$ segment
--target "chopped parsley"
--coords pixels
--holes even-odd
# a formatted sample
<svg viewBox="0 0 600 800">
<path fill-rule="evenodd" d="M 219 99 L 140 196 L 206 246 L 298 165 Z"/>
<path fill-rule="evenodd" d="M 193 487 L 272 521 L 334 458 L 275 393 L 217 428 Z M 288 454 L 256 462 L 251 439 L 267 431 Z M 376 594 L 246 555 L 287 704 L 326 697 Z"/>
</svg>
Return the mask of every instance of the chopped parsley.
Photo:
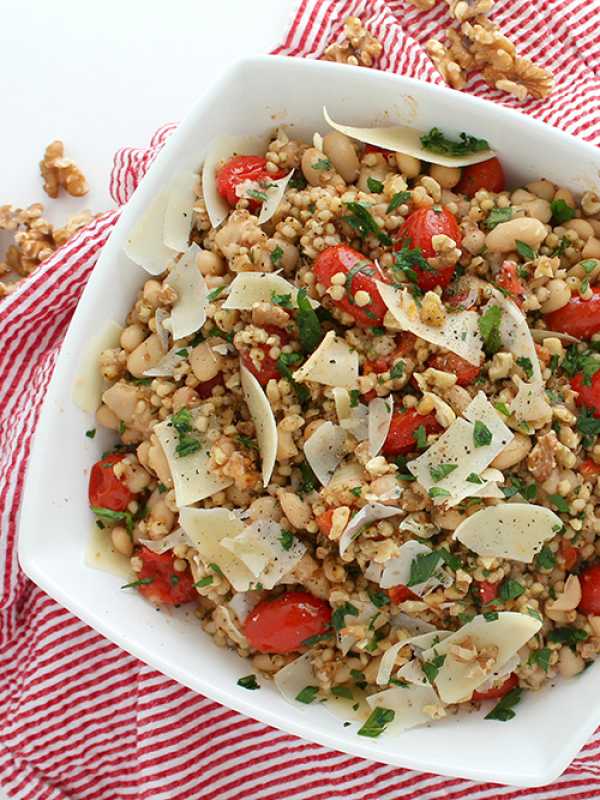
<svg viewBox="0 0 600 800">
<path fill-rule="evenodd" d="M 438 655 L 436 654 L 432 660 L 428 662 L 423 662 L 422 668 L 430 684 L 433 684 L 439 672 L 445 661 L 446 657 L 445 655 Z"/>
<path fill-rule="evenodd" d="M 338 686 L 334 686 L 331 688 L 331 692 L 334 696 L 341 697 L 347 699 L 352 700 L 353 698 L 352 690 L 348 687 L 340 685 Z"/>
<path fill-rule="evenodd" d="M 522 693 L 522 688 L 516 687 L 509 692 L 503 697 L 499 701 L 496 705 L 484 718 L 487 719 L 501 721 L 509 721 L 515 717 L 515 713 L 512 709 L 520 702 Z"/>
<path fill-rule="evenodd" d="M 169 576 L 169 581 L 172 586 L 176 586 L 180 583 L 180 578 L 177 574 L 173 574 Z M 212 583 L 212 579 L 211 577 L 211 581 Z"/>
<path fill-rule="evenodd" d="M 447 490 L 441 487 L 433 487 L 429 489 L 428 494 L 430 498 L 444 497 L 448 497 L 451 493 Z"/>
<path fill-rule="evenodd" d="M 371 176 L 367 177 L 367 185 L 370 192 L 378 194 L 383 192 L 384 186 L 383 182 Z"/>
<path fill-rule="evenodd" d="M 221 569 L 218 564 L 214 563 L 209 563 L 209 568 L 215 572 L 215 574 L 222 576 L 223 574 L 222 570 Z"/>
<path fill-rule="evenodd" d="M 427 434 L 424 425 L 419 425 L 414 433 L 414 438 L 416 445 L 418 449 L 425 449 L 427 446 Z"/>
<path fill-rule="evenodd" d="M 86 437 L 92 439 L 95 437 L 96 433 L 96 428 L 88 430 L 85 433 Z"/>
<path fill-rule="evenodd" d="M 464 479 L 468 482 L 480 485 L 483 484 L 483 480 L 475 473 L 471 473 Z"/>
<path fill-rule="evenodd" d="M 536 556 L 535 559 L 536 566 L 540 569 L 552 569 L 556 563 L 556 559 L 552 551 L 546 544 Z"/>
<path fill-rule="evenodd" d="M 574 218 L 575 216 L 575 210 L 570 207 L 563 199 L 552 200 L 550 205 L 551 207 L 553 220 L 556 224 L 560 225 Z"/>
<path fill-rule="evenodd" d="M 553 629 L 548 635 L 548 641 L 556 643 L 565 644 L 571 647 L 575 647 L 578 642 L 587 640 L 589 635 L 585 630 L 574 627 L 565 626 Z"/>
<path fill-rule="evenodd" d="M 299 702 L 306 704 L 309 704 L 313 702 L 317 695 L 319 690 L 318 687 L 309 685 L 305 687 L 296 695 L 295 699 Z"/>
<path fill-rule="evenodd" d="M 442 557 L 439 551 L 434 551 L 427 553 L 418 554 L 412 561 L 410 567 L 410 574 L 407 587 L 414 586 L 426 582 L 434 573 Z"/>
<path fill-rule="evenodd" d="M 473 437 L 474 444 L 476 448 L 488 445 L 492 442 L 492 433 L 486 425 L 479 420 L 476 420 L 474 424 Z"/>
<path fill-rule="evenodd" d="M 502 344 L 499 332 L 502 312 L 499 306 L 491 306 L 479 319 L 478 323 L 480 332 L 484 342 L 485 351 L 487 355 L 493 355 L 501 349 Z"/>
<path fill-rule="evenodd" d="M 542 668 L 545 673 L 549 671 L 551 652 L 549 648 L 542 648 L 538 650 L 532 651 L 528 659 L 528 664 L 538 666 Z"/>
<path fill-rule="evenodd" d="M 582 435 L 582 442 L 584 446 L 588 448 L 593 446 L 600 432 L 600 419 L 596 418 L 592 409 L 587 408 L 583 408 L 581 412 L 577 417 L 576 428 Z"/>
<path fill-rule="evenodd" d="M 245 435 L 239 434 L 237 437 L 237 439 L 242 445 L 248 449 L 253 449 L 257 450 L 258 446 L 254 440 L 250 437 Z"/>
<path fill-rule="evenodd" d="M 297 299 L 298 310 L 296 316 L 296 320 L 298 327 L 300 344 L 305 353 L 312 353 L 317 347 L 323 338 L 320 322 L 308 298 L 305 287 L 298 290 Z"/>
<path fill-rule="evenodd" d="M 592 383 L 592 378 L 600 368 L 600 357 L 594 351 L 588 350 L 581 352 L 578 350 L 577 345 L 571 345 L 567 350 L 565 357 L 562 362 L 561 367 L 566 374 L 571 377 L 579 373 L 583 373 L 583 384 L 590 387 Z"/>
<path fill-rule="evenodd" d="M 331 619 L 332 624 L 335 630 L 338 631 L 345 627 L 345 615 L 358 616 L 358 609 L 348 601 L 347 601 L 333 611 Z"/>
<path fill-rule="evenodd" d="M 437 127 L 433 127 L 429 132 L 421 136 L 420 140 L 424 149 L 440 154 L 445 154 L 453 156 L 457 156 L 484 151 L 489 149 L 489 143 L 484 139 L 480 139 L 468 134 L 461 132 L 459 141 L 453 140 L 445 136 L 443 132 Z"/>
<path fill-rule="evenodd" d="M 285 308 L 291 308 L 292 306 L 291 293 L 283 294 L 278 294 L 273 290 L 271 298 L 271 303 Z"/>
<path fill-rule="evenodd" d="M 217 299 L 222 293 L 225 289 L 227 287 L 223 286 L 221 286 L 216 288 L 209 292 L 207 299 L 212 302 L 212 301 Z"/>
<path fill-rule="evenodd" d="M 564 513 L 569 513 L 569 503 L 565 499 L 565 498 L 558 494 L 548 494 L 548 500 L 556 507 L 559 512 Z"/>
<path fill-rule="evenodd" d="M 366 678 L 363 672 L 355 669 L 351 669 L 350 673 L 353 680 L 356 686 L 360 689 L 364 689 L 367 685 Z"/>
<path fill-rule="evenodd" d="M 299 489 L 300 493 L 307 494 L 315 490 L 318 486 L 318 480 L 308 462 L 304 461 L 299 466 L 300 472 L 301 470 L 302 480 Z"/>
<path fill-rule="evenodd" d="M 530 358 L 524 357 L 520 357 L 516 359 L 516 364 L 523 369 L 528 379 L 532 377 L 533 373 L 533 366 Z"/>
<path fill-rule="evenodd" d="M 126 511 L 115 511 L 111 509 L 102 507 L 91 507 L 91 511 L 102 520 L 105 520 L 109 522 L 124 522 L 130 534 L 133 530 L 133 518 L 131 513 Z"/>
<path fill-rule="evenodd" d="M 148 585 L 154 582 L 154 578 L 142 578 L 129 583 L 124 585 L 120 587 L 121 589 L 134 588 L 141 586 Z"/>
<path fill-rule="evenodd" d="M 394 194 L 386 210 L 388 214 L 395 210 L 401 205 L 405 204 L 409 202 L 411 198 L 411 192 L 407 191 L 401 191 Z"/>
<path fill-rule="evenodd" d="M 122 435 L 125 433 L 126 427 L 125 423 L 121 420 L 119 423 L 119 434 Z"/>
<path fill-rule="evenodd" d="M 498 599 L 503 602 L 514 600 L 523 594 L 525 590 L 523 586 L 517 581 L 512 579 L 508 579 L 503 581 L 498 591 Z"/>
<path fill-rule="evenodd" d="M 298 190 L 302 190 L 306 188 L 307 182 L 303 174 L 299 169 L 295 169 L 293 174 L 288 184 L 289 187 Z"/>
<path fill-rule="evenodd" d="M 283 250 L 278 244 L 271 253 L 270 258 L 273 265 L 277 266 L 284 254 Z"/>
<path fill-rule="evenodd" d="M 526 260 L 529 261 L 533 260 L 535 257 L 535 253 L 533 249 L 529 245 L 522 241 L 516 239 L 515 243 L 517 252 Z"/>
<path fill-rule="evenodd" d="M 450 464 L 441 464 L 435 467 L 430 467 L 430 474 L 433 481 L 438 482 L 442 480 L 455 470 L 459 466 L 456 464 Z"/>
<path fill-rule="evenodd" d="M 350 489 L 351 493 L 354 497 L 360 497 L 362 492 L 362 488 L 361 486 L 357 486 Z"/>
<path fill-rule="evenodd" d="M 264 202 L 267 200 L 267 196 L 266 192 L 253 189 L 249 189 L 246 194 L 247 197 L 257 200 L 260 202 Z"/>
<path fill-rule="evenodd" d="M 371 601 L 377 608 L 381 608 L 386 605 L 390 603 L 390 599 L 386 592 L 382 591 L 376 592 L 368 592 L 368 595 Z"/>
<path fill-rule="evenodd" d="M 498 612 L 492 612 L 484 612 L 484 614 L 483 615 L 486 621 L 493 621 L 498 620 L 499 616 Z"/>
<path fill-rule="evenodd" d="M 260 688 L 259 684 L 257 683 L 256 676 L 253 674 L 241 678 L 237 681 L 237 685 L 243 688 L 250 690 L 255 690 Z"/>
<path fill-rule="evenodd" d="M 282 377 L 284 377 L 292 386 L 300 403 L 304 406 L 310 398 L 310 390 L 303 384 L 297 383 L 293 378 L 292 372 L 288 366 L 302 360 L 299 353 L 282 353 L 278 358 L 276 362 L 277 369 Z"/>
<path fill-rule="evenodd" d="M 282 528 L 281 535 L 279 541 L 282 547 L 285 551 L 289 551 L 294 543 L 295 538 L 294 534 L 290 531 Z"/>
<path fill-rule="evenodd" d="M 428 272 L 434 272 L 435 269 L 431 267 L 423 255 L 421 249 L 417 247 L 411 248 L 408 244 L 404 244 L 401 249 L 395 253 L 395 259 L 392 265 L 392 269 L 396 271 L 402 271 L 405 279 L 418 286 L 418 277 L 415 268 Z"/>
<path fill-rule="evenodd" d="M 301 642 L 302 646 L 311 647 L 320 642 L 332 638 L 333 634 L 332 630 L 328 630 L 323 633 L 315 635 L 306 639 Z"/>
<path fill-rule="evenodd" d="M 347 216 L 343 217 L 344 221 L 357 231 L 361 238 L 365 238 L 372 234 L 384 245 L 391 245 L 392 243 L 390 236 L 381 230 L 366 207 L 358 202 L 349 202 L 344 204 L 351 213 Z"/>
<path fill-rule="evenodd" d="M 394 720 L 395 712 L 391 709 L 387 709 L 382 707 L 378 707 L 373 710 L 368 718 L 356 734 L 372 738 L 376 738 L 385 730 L 386 726 Z"/>
<path fill-rule="evenodd" d="M 404 361 L 398 361 L 390 368 L 390 379 L 399 379 L 404 375 L 405 365 Z"/>
<path fill-rule="evenodd" d="M 349 391 L 350 399 L 350 407 L 358 407 L 360 398 L 360 393 L 358 389 L 353 389 Z"/>
<path fill-rule="evenodd" d="M 526 485 L 523 479 L 516 475 L 510 475 L 511 487 L 502 487 L 502 492 L 506 498 L 511 498 L 517 494 L 521 494 L 525 500 L 530 501 L 535 500 L 537 493 L 537 487 L 534 483 Z"/>
<path fill-rule="evenodd" d="M 313 169 L 321 171 L 331 170 L 332 166 L 331 161 L 327 158 L 322 158 L 316 162 L 311 165 Z"/>
<path fill-rule="evenodd" d="M 475 617 L 475 613 L 471 612 L 461 612 L 458 614 L 458 618 L 461 624 L 461 625 L 465 625 L 472 621 Z"/>
<path fill-rule="evenodd" d="M 205 576 L 193 584 L 197 588 L 202 588 L 206 586 L 208 586 L 212 584 L 214 580 L 213 576 Z"/>
<path fill-rule="evenodd" d="M 489 230 L 493 229 L 497 224 L 511 220 L 513 215 L 513 210 L 510 206 L 506 208 L 493 208 L 489 213 L 484 223 L 485 227 Z"/>
</svg>

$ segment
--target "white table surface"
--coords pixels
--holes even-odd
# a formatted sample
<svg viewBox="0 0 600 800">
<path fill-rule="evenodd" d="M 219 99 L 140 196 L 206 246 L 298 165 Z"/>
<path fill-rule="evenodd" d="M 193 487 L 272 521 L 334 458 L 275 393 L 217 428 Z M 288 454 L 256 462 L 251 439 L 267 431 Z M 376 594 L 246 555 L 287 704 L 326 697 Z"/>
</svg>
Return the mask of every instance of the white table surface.
<svg viewBox="0 0 600 800">
<path fill-rule="evenodd" d="M 165 122 L 179 121 L 220 71 L 242 56 L 268 52 L 280 41 L 295 4 L 294 0 L 174 0 L 102 0 L 100 4 L 82 0 L 1 0 L 0 49 L 0 84 L 3 107 L 2 145 L 0 149 L 1 202 L 22 206 L 41 201 L 46 205 L 48 218 L 55 223 L 66 222 L 66 216 L 86 208 L 98 213 L 113 206 L 108 191 L 108 180 L 114 152 L 123 145 L 145 146 L 156 129 Z M 52 200 L 43 192 L 38 165 L 46 145 L 56 137 L 64 140 L 67 156 L 73 158 L 85 172 L 91 189 L 87 197 Z M 6 236 L 0 239 L 0 248 L 6 245 Z M 7 799 L 0 787 L 0 800 Z"/>
</svg>

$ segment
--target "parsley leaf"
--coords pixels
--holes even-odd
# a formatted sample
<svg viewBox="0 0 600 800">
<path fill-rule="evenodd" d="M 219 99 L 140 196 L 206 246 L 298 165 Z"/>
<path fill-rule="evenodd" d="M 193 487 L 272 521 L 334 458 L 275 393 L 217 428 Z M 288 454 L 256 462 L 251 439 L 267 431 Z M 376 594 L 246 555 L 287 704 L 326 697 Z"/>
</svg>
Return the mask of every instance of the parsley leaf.
<svg viewBox="0 0 600 800">
<path fill-rule="evenodd" d="M 345 615 L 358 616 L 358 609 L 353 605 L 347 601 L 333 611 L 331 619 L 332 624 L 335 630 L 338 631 L 345 627 Z"/>
<path fill-rule="evenodd" d="M 271 303 L 285 308 L 292 308 L 291 293 L 283 294 L 278 294 L 273 290 L 271 297 Z"/>
<path fill-rule="evenodd" d="M 522 241 L 516 239 L 515 243 L 517 252 L 526 260 L 529 261 L 533 260 L 535 257 L 535 253 L 533 249 L 529 245 Z"/>
<path fill-rule="evenodd" d="M 367 185 L 370 192 L 375 193 L 382 193 L 384 186 L 383 182 L 371 176 L 367 177 Z"/>
<path fill-rule="evenodd" d="M 569 503 L 560 495 L 556 494 L 548 495 L 548 500 L 556 507 L 559 512 L 564 513 L 569 513 Z"/>
<path fill-rule="evenodd" d="M 528 659 L 528 664 L 540 666 L 545 672 L 549 671 L 551 652 L 549 648 L 542 648 L 538 650 L 532 651 Z"/>
<path fill-rule="evenodd" d="M 592 447 L 600 433 L 600 419 L 596 418 L 592 409 L 587 408 L 583 408 L 577 419 L 576 426 L 577 430 L 583 434 L 582 441 L 584 447 Z"/>
<path fill-rule="evenodd" d="M 344 204 L 351 213 L 343 218 L 351 227 L 355 229 L 362 238 L 366 238 L 373 233 L 381 243 L 387 245 L 393 244 L 390 236 L 381 230 L 366 207 L 358 202 L 349 202 Z"/>
<path fill-rule="evenodd" d="M 225 290 L 226 286 L 221 286 L 214 289 L 208 293 L 207 299 L 211 302 L 219 297 L 222 293 Z"/>
<path fill-rule="evenodd" d="M 503 581 L 498 591 L 498 599 L 504 602 L 514 600 L 523 594 L 525 590 L 523 586 L 517 581 L 512 579 L 508 579 Z"/>
<path fill-rule="evenodd" d="M 470 473 L 466 478 L 465 480 L 472 483 L 477 484 L 483 484 L 483 482 L 481 478 L 475 473 Z"/>
<path fill-rule="evenodd" d="M 438 487 L 433 487 L 429 489 L 428 494 L 430 498 L 442 497 L 446 497 L 450 496 L 450 492 L 444 488 Z"/>
<path fill-rule="evenodd" d="M 306 686 L 295 697 L 296 701 L 306 704 L 311 704 L 317 695 L 319 690 L 317 686 Z"/>
<path fill-rule="evenodd" d="M 425 449 L 427 446 L 427 434 L 424 425 L 420 425 L 414 432 L 414 438 L 416 445 L 418 449 Z"/>
<path fill-rule="evenodd" d="M 565 357 L 561 364 L 561 368 L 571 377 L 578 373 L 583 373 L 583 384 L 589 387 L 592 383 L 592 378 L 597 371 L 600 370 L 600 358 L 597 353 L 590 350 L 586 350 L 582 352 L 578 350 L 577 345 L 571 345 L 567 350 Z"/>
<path fill-rule="evenodd" d="M 341 686 L 332 686 L 331 693 L 335 696 L 344 698 L 352 700 L 353 698 L 352 690 L 348 687 L 339 685 Z"/>
<path fill-rule="evenodd" d="M 499 331 L 502 313 L 500 306 L 491 306 L 479 319 L 478 323 L 480 332 L 483 339 L 486 354 L 493 355 L 501 349 L 502 345 Z"/>
<path fill-rule="evenodd" d="M 237 681 L 237 685 L 243 688 L 250 690 L 255 690 L 260 688 L 260 687 L 256 680 L 256 675 L 252 674 L 241 678 Z"/>
<path fill-rule="evenodd" d="M 390 599 L 386 592 L 382 591 L 376 592 L 368 592 L 368 595 L 371 601 L 377 608 L 381 608 L 386 605 L 390 603 Z"/>
<path fill-rule="evenodd" d="M 350 406 L 353 407 L 357 407 L 359 404 L 360 394 L 359 390 L 355 389 L 351 389 L 349 393 L 350 397 Z"/>
<path fill-rule="evenodd" d="M 411 192 L 407 191 L 402 191 L 394 194 L 386 210 L 386 213 L 390 213 L 396 209 L 401 205 L 405 204 L 409 202 L 411 198 Z"/>
<path fill-rule="evenodd" d="M 390 723 L 394 720 L 395 714 L 394 710 L 378 707 L 373 710 L 368 718 L 356 734 L 372 738 L 378 737 L 385 729 L 386 725 Z"/>
<path fill-rule="evenodd" d="M 130 583 L 124 585 L 120 587 L 121 589 L 134 588 L 139 586 L 148 585 L 154 582 L 154 578 L 143 578 L 134 581 Z"/>
<path fill-rule="evenodd" d="M 427 553 L 418 554 L 412 561 L 410 567 L 410 575 L 407 587 L 414 586 L 425 582 L 433 575 L 442 557 L 439 551 L 434 551 Z"/>
<path fill-rule="evenodd" d="M 278 245 L 273 249 L 270 256 L 272 264 L 276 266 L 284 255 L 283 249 Z"/>
<path fill-rule="evenodd" d="M 214 580 L 213 576 L 206 576 L 196 581 L 198 582 L 194 583 L 194 587 L 199 588 L 200 588 L 211 585 L 212 584 Z"/>
<path fill-rule="evenodd" d="M 327 158 L 323 158 L 319 160 L 310 166 L 314 169 L 322 171 L 330 170 L 332 167 L 331 161 Z"/>
<path fill-rule="evenodd" d="M 294 543 L 295 537 L 293 533 L 288 530 L 282 529 L 281 534 L 279 541 L 282 547 L 285 551 L 289 551 Z"/>
<path fill-rule="evenodd" d="M 415 268 L 428 272 L 435 272 L 434 268 L 430 266 L 419 247 L 411 248 L 408 244 L 404 244 L 400 250 L 395 253 L 395 259 L 392 265 L 392 270 L 402 271 L 406 279 L 416 284 L 418 281 Z"/>
<path fill-rule="evenodd" d="M 296 317 L 299 333 L 299 339 L 303 350 L 307 353 L 311 353 L 317 348 L 323 337 L 320 322 L 308 298 L 305 287 L 298 290 L 297 299 L 298 311 Z"/>
<path fill-rule="evenodd" d="M 438 674 L 440 669 L 445 662 L 446 656 L 436 654 L 432 660 L 428 662 L 423 662 L 422 668 L 430 684 L 433 684 Z"/>
<path fill-rule="evenodd" d="M 509 721 L 515 717 L 515 712 L 512 710 L 520 701 L 522 693 L 522 688 L 516 687 L 509 692 L 503 697 L 499 701 L 496 705 L 484 718 L 487 719 L 501 721 Z"/>
<path fill-rule="evenodd" d="M 430 467 L 430 474 L 433 481 L 438 482 L 442 480 L 455 470 L 459 466 L 456 464 L 441 464 L 436 467 Z"/>
<path fill-rule="evenodd" d="M 565 626 L 556 628 L 548 633 L 548 641 L 567 645 L 573 647 L 579 642 L 587 640 L 589 635 L 585 630 L 574 627 Z"/>
<path fill-rule="evenodd" d="M 85 433 L 86 437 L 92 439 L 95 437 L 96 433 L 96 428 L 88 430 Z"/>
<path fill-rule="evenodd" d="M 95 507 L 91 506 L 91 511 L 98 517 L 103 520 L 106 520 L 110 522 L 125 522 L 128 531 L 131 533 L 133 529 L 133 518 L 131 513 L 126 511 L 115 511 L 111 509 L 102 507 Z"/>
<path fill-rule="evenodd" d="M 474 424 L 473 437 L 474 444 L 476 448 L 488 445 L 492 442 L 492 433 L 486 425 L 479 420 L 476 420 Z"/>
<path fill-rule="evenodd" d="M 246 193 L 246 197 L 257 200 L 261 202 L 265 202 L 267 200 L 267 196 L 266 192 L 253 189 L 249 189 Z"/>
<path fill-rule="evenodd" d="M 399 379 L 404 375 L 405 365 L 404 361 L 398 361 L 391 367 L 390 372 L 390 379 Z"/>
<path fill-rule="evenodd" d="M 484 614 L 483 615 L 486 621 L 494 621 L 498 619 L 499 617 L 498 612 L 484 612 Z"/>
<path fill-rule="evenodd" d="M 552 217 L 556 224 L 560 225 L 574 218 L 575 216 L 575 210 L 570 207 L 563 199 L 552 200 L 550 204 L 552 212 Z"/>
<path fill-rule="evenodd" d="M 315 635 L 306 639 L 301 642 L 302 646 L 311 647 L 320 642 L 328 639 L 333 636 L 333 631 L 329 630 L 323 633 Z"/>
<path fill-rule="evenodd" d="M 300 493 L 307 494 L 315 490 L 318 486 L 318 480 L 308 462 L 304 461 L 299 466 L 302 476 L 302 480 L 299 489 Z"/>
<path fill-rule="evenodd" d="M 544 546 L 538 554 L 536 555 L 535 560 L 536 566 L 541 569 L 552 569 L 556 563 L 556 559 L 552 551 L 548 546 Z"/>
<path fill-rule="evenodd" d="M 510 206 L 506 208 L 493 208 L 489 213 L 484 223 L 485 227 L 489 230 L 493 229 L 497 224 L 511 220 L 513 215 L 513 210 Z"/>
<path fill-rule="evenodd" d="M 460 141 L 452 140 L 445 136 L 443 132 L 437 127 L 433 127 L 429 132 L 421 136 L 420 140 L 424 149 L 440 154 L 445 154 L 457 156 L 483 151 L 489 149 L 489 143 L 484 139 L 480 139 L 462 132 L 460 135 Z"/>
<path fill-rule="evenodd" d="M 277 369 L 282 377 L 289 381 L 293 388 L 302 406 L 305 405 L 310 398 L 310 390 L 303 384 L 297 383 L 293 378 L 292 372 L 289 368 L 289 363 L 292 363 L 291 357 L 295 356 L 299 356 L 299 354 L 281 354 L 278 358 L 276 362 Z"/>
<path fill-rule="evenodd" d="M 533 367 L 531 359 L 524 357 L 520 357 L 516 359 L 516 364 L 523 369 L 528 379 L 532 377 L 533 373 Z"/>
</svg>

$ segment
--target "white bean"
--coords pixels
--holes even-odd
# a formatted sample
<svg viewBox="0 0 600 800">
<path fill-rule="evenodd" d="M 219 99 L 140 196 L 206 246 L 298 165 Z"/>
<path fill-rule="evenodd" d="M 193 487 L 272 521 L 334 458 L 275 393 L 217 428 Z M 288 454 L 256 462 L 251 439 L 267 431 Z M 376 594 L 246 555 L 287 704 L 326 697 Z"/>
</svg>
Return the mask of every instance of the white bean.
<svg viewBox="0 0 600 800">
<path fill-rule="evenodd" d="M 565 306 L 569 301 L 571 297 L 571 290 L 564 280 L 560 279 L 552 279 L 545 285 L 550 294 L 547 300 L 542 304 L 540 309 L 543 314 L 547 314 Z"/>
<path fill-rule="evenodd" d="M 127 369 L 135 378 L 142 378 L 144 371 L 154 366 L 160 361 L 163 356 L 163 352 L 160 340 L 157 334 L 152 334 L 147 338 L 130 353 L 127 360 Z"/>
<path fill-rule="evenodd" d="M 432 164 L 430 168 L 430 176 L 435 179 L 442 189 L 451 189 L 459 183 L 461 176 L 461 169 L 456 167 L 449 167 Z"/>
<path fill-rule="evenodd" d="M 131 422 L 139 399 L 139 395 L 135 386 L 126 383 L 118 382 L 105 391 L 102 397 L 103 401 L 116 416 L 119 419 L 126 423 Z"/>
<path fill-rule="evenodd" d="M 224 259 L 211 251 L 203 250 L 196 255 L 196 266 L 203 275 L 208 276 L 216 276 L 225 274 L 226 266 Z"/>
<path fill-rule="evenodd" d="M 135 323 L 128 326 L 122 331 L 120 339 L 120 344 L 123 349 L 130 352 L 136 349 L 143 341 L 146 335 L 142 326 L 136 323 Z"/>
<path fill-rule="evenodd" d="M 586 241 L 594 235 L 594 230 L 590 223 L 582 219 L 572 219 L 563 224 L 563 227 L 571 230 L 575 230 L 580 239 Z"/>
<path fill-rule="evenodd" d="M 580 673 L 585 666 L 585 662 L 581 656 L 573 652 L 569 646 L 563 646 L 560 651 L 558 664 L 558 668 L 561 676 L 567 678 L 572 677 Z"/>
<path fill-rule="evenodd" d="M 531 200 L 514 206 L 517 209 L 523 210 L 527 216 L 538 220 L 543 223 L 547 223 L 550 222 L 552 215 L 552 210 L 549 202 L 541 198 L 535 198 Z"/>
<path fill-rule="evenodd" d="M 119 430 L 120 426 L 120 422 L 119 418 L 106 404 L 102 404 L 96 413 L 96 419 L 98 423 L 104 427 L 114 430 Z"/>
<path fill-rule="evenodd" d="M 356 180 L 359 169 L 359 161 L 354 147 L 350 139 L 343 134 L 337 131 L 332 131 L 325 136 L 323 140 L 323 150 L 325 154 L 330 160 L 336 170 L 344 179 L 348 183 L 352 183 Z"/>
<path fill-rule="evenodd" d="M 591 236 L 586 242 L 584 246 L 581 254 L 583 259 L 592 258 L 600 258 L 600 239 L 595 236 Z"/>
<path fill-rule="evenodd" d="M 307 149 L 304 153 L 301 160 L 301 165 L 302 171 L 308 183 L 312 186 L 317 186 L 321 185 L 323 173 L 327 170 L 314 166 L 325 160 L 324 154 L 313 147 Z"/>
<path fill-rule="evenodd" d="M 500 453 L 491 462 L 490 467 L 502 470 L 506 469 L 519 463 L 527 454 L 532 446 L 530 438 L 520 433 L 516 433 L 514 439 L 506 445 Z"/>
<path fill-rule="evenodd" d="M 421 163 L 418 159 L 408 155 L 400 153 L 396 153 L 395 156 L 397 167 L 401 174 L 408 178 L 417 178 L 421 171 Z"/>
<path fill-rule="evenodd" d="M 222 370 L 223 358 L 210 347 L 207 342 L 203 342 L 192 349 L 189 359 L 192 370 L 200 382 L 204 382 L 212 379 Z"/>
<path fill-rule="evenodd" d="M 566 204 L 572 208 L 575 208 L 576 204 L 571 191 L 567 189 L 563 188 L 559 188 L 556 192 L 554 196 L 554 200 L 564 200 Z"/>
<path fill-rule="evenodd" d="M 125 527 L 121 526 L 116 526 L 112 528 L 111 535 L 112 544 L 116 551 L 125 556 L 130 557 L 133 551 L 133 542 L 131 537 Z"/>
<path fill-rule="evenodd" d="M 516 241 L 521 241 L 528 245 L 536 251 L 547 235 L 546 226 L 537 219 L 524 217 L 510 220 L 499 224 L 486 235 L 486 245 L 489 251 L 496 252 L 510 252 L 516 250 Z"/>
<path fill-rule="evenodd" d="M 527 190 L 539 197 L 540 197 L 549 202 L 553 199 L 556 188 L 551 182 L 545 179 L 539 179 L 541 180 L 534 181 L 526 185 Z"/>
</svg>

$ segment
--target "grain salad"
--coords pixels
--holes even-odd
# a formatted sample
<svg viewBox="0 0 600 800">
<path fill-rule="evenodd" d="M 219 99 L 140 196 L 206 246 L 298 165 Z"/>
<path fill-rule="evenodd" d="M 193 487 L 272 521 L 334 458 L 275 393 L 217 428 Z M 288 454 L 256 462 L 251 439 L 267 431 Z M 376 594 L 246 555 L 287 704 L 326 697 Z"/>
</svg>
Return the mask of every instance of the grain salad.
<svg viewBox="0 0 600 800">
<path fill-rule="evenodd" d="M 227 136 L 211 144 L 199 173 L 176 175 L 127 235 L 126 255 L 149 272 L 122 326 L 113 321 L 90 343 L 87 368 L 79 375 L 74 396 L 119 442 L 91 467 L 88 499 L 101 536 L 134 573 L 125 586 L 158 606 L 188 604 L 215 644 L 240 653 L 240 687 L 255 691 L 270 679 L 293 705 L 323 701 L 364 736 L 377 736 L 482 708 L 488 720 L 510 721 L 522 695 L 584 671 L 600 650 L 600 285 L 600 197 L 590 190 L 578 198 L 546 177 L 508 188 L 501 162 L 486 141 L 473 135 L 341 126 L 325 113 L 329 131 L 304 141 L 283 127 L 262 138 Z"/>
</svg>

